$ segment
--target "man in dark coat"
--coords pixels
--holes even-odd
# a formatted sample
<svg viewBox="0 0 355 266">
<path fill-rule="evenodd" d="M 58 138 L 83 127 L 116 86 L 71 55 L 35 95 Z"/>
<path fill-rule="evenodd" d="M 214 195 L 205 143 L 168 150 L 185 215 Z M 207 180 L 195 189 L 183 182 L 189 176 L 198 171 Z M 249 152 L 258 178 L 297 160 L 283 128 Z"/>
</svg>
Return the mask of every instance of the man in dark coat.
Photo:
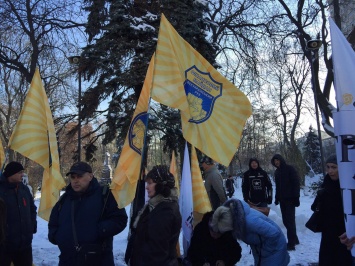
<svg viewBox="0 0 355 266">
<path fill-rule="evenodd" d="M 0 197 L 5 202 L 6 208 L 6 216 L 5 239 L 4 243 L 0 246 L 0 264 L 3 266 L 9 266 L 12 261 L 15 266 L 32 266 L 32 244 L 33 234 L 37 232 L 36 209 L 33 198 L 27 186 L 22 183 L 22 178 L 24 174 L 24 167 L 19 163 L 13 161 L 6 165 L 3 175 L 0 181 Z"/>
<path fill-rule="evenodd" d="M 280 202 L 280 207 L 282 215 L 283 223 L 287 230 L 287 236 L 288 240 L 287 247 L 288 250 L 295 250 L 295 245 L 299 244 L 299 240 L 296 232 L 295 213 L 295 207 L 299 207 L 300 203 L 299 199 L 300 195 L 300 182 L 298 174 L 296 170 L 293 166 L 286 164 L 284 158 L 279 154 L 275 154 L 271 160 L 271 164 L 276 167 L 275 174 L 276 191 L 275 198 L 275 205 L 278 205 Z"/>
<path fill-rule="evenodd" d="M 52 210 L 48 226 L 48 238 L 50 242 L 58 246 L 61 253 L 59 257 L 59 265 L 72 266 L 90 265 L 105 266 L 114 266 L 113 250 L 113 236 L 121 232 L 127 226 L 127 215 L 125 209 L 119 209 L 115 200 L 111 192 L 107 187 L 101 187 L 92 172 L 92 168 L 86 162 L 78 162 L 73 165 L 67 175 L 70 176 L 70 183 L 67 187 L 65 192 L 56 204 Z M 105 192 L 106 188 L 109 191 Z"/>
<path fill-rule="evenodd" d="M 256 158 L 251 158 L 249 161 L 249 170 L 243 174 L 243 178 L 242 189 L 244 201 L 250 204 L 255 205 L 259 207 L 267 207 L 267 205 L 272 203 L 272 184 L 268 175 L 264 170 L 260 167 L 259 162 Z"/>
</svg>

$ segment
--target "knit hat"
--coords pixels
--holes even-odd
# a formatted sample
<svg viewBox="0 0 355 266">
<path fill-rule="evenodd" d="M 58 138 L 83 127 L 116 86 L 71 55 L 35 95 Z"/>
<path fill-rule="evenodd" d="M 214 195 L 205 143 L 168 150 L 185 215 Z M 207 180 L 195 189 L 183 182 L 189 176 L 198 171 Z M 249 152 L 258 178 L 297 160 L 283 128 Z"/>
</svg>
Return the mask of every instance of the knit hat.
<svg viewBox="0 0 355 266">
<path fill-rule="evenodd" d="M 233 230 L 233 221 L 231 212 L 229 208 L 224 206 L 219 206 L 215 211 L 213 215 L 212 220 L 209 225 L 211 229 L 215 232 L 222 233 Z"/>
<path fill-rule="evenodd" d="M 3 173 L 6 178 L 7 178 L 19 172 L 24 170 L 24 167 L 18 162 L 13 161 L 9 163 L 8 163 L 4 169 L 4 173 Z"/>
<path fill-rule="evenodd" d="M 173 174 L 170 173 L 169 168 L 165 165 L 156 165 L 158 166 L 154 166 L 152 170 L 148 172 L 148 173 L 145 179 L 152 179 L 154 183 L 161 184 L 170 188 L 171 189 L 175 187 L 175 179 L 173 175 Z"/>
<path fill-rule="evenodd" d="M 327 158 L 326 163 L 332 163 L 338 165 L 337 161 L 337 157 L 336 154 L 333 154 L 331 155 Z"/>
<path fill-rule="evenodd" d="M 87 172 L 90 173 L 92 173 L 92 169 L 90 165 L 84 162 L 76 162 L 71 166 L 70 171 L 65 175 L 67 176 L 71 174 L 75 174 L 82 175 Z"/>
<path fill-rule="evenodd" d="M 201 163 L 206 163 L 208 165 L 213 165 L 214 164 L 214 160 L 211 158 L 207 156 L 205 156 L 201 159 L 200 163 L 203 164 Z"/>
</svg>

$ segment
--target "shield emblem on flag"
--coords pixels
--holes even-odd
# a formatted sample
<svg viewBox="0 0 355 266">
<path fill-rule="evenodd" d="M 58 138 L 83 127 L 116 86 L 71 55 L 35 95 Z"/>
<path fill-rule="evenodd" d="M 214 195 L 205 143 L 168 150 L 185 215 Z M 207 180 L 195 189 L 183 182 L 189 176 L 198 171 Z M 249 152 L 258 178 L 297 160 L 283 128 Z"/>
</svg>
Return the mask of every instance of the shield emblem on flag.
<svg viewBox="0 0 355 266">
<path fill-rule="evenodd" d="M 148 116 L 147 112 L 142 112 L 137 115 L 132 122 L 129 129 L 129 135 L 128 133 L 129 139 L 129 144 L 131 148 L 139 154 L 141 155 L 142 154 L 142 150 L 144 143 L 144 135 L 146 131 L 146 128 Z"/>
<path fill-rule="evenodd" d="M 222 84 L 214 80 L 208 72 L 203 72 L 199 70 L 196 66 L 193 66 L 185 71 L 185 78 L 184 87 L 188 102 L 191 116 L 189 122 L 198 124 L 203 122 L 207 120 L 211 115 L 213 111 L 214 104 L 216 99 L 222 95 Z"/>
</svg>

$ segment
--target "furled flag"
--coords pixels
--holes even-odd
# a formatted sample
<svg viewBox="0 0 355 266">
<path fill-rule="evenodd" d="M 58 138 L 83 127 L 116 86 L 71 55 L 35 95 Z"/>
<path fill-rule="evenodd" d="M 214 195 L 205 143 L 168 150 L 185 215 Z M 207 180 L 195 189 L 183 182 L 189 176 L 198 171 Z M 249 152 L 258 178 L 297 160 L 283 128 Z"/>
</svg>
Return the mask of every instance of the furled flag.
<svg viewBox="0 0 355 266">
<path fill-rule="evenodd" d="M 192 145 L 191 150 L 191 167 L 192 183 L 193 201 L 194 221 L 194 225 L 195 225 L 201 221 L 203 216 L 206 212 L 212 211 L 212 210 L 209 198 L 203 182 L 198 160 L 195 148 Z"/>
<path fill-rule="evenodd" d="M 179 196 L 180 193 L 179 188 L 179 181 L 177 169 L 175 154 L 175 152 L 173 151 L 170 165 L 169 172 L 173 174 L 174 176 L 175 182 L 175 186 L 177 190 L 177 195 Z M 178 240 L 176 247 L 177 255 L 178 258 L 181 257 L 180 248 L 180 244 Z"/>
<path fill-rule="evenodd" d="M 343 144 L 343 140 L 350 138 L 354 141 L 355 135 L 355 125 L 354 121 L 355 111 L 355 53 L 343 34 L 335 24 L 332 19 L 329 19 L 331 36 L 332 54 L 334 74 L 334 84 L 336 95 L 337 109 L 333 114 L 335 139 L 339 173 L 340 185 L 342 189 L 343 202 L 347 236 L 350 237 L 355 236 L 355 180 L 354 176 L 355 172 L 355 152 L 354 145 L 347 146 Z M 351 251 L 354 258 L 355 256 L 355 244 Z"/>
<path fill-rule="evenodd" d="M 0 139 L 0 173 L 1 175 L 3 164 L 4 166 L 5 161 L 5 157 L 4 150 Z"/>
<path fill-rule="evenodd" d="M 58 200 L 60 191 L 66 184 L 60 172 L 60 168 L 58 150 L 56 135 L 52 116 L 47 96 L 41 81 L 39 70 L 36 69 L 21 112 L 9 141 L 8 147 L 14 151 L 18 152 L 42 166 L 44 170 L 41 189 L 41 197 L 38 215 L 48 221 L 52 208 Z"/>
<path fill-rule="evenodd" d="M 186 140 L 205 154 L 224 165 L 228 166 L 239 145 L 243 128 L 247 119 L 251 114 L 251 106 L 247 97 L 208 63 L 205 59 L 182 38 L 162 13 L 156 51 L 154 75 L 152 89 L 152 99 L 170 107 L 180 109 L 183 135 Z"/>
<path fill-rule="evenodd" d="M 182 216 L 182 222 L 183 242 L 184 254 L 187 255 L 187 250 L 189 246 L 192 234 L 193 228 L 193 204 L 191 172 L 190 162 L 188 149 L 186 141 L 185 145 L 184 158 L 182 173 L 182 177 L 180 194 L 179 201 L 180 212 Z"/>
<path fill-rule="evenodd" d="M 140 174 L 140 170 L 146 132 L 148 119 L 148 110 L 149 104 L 153 70 L 154 68 L 154 55 L 153 55 L 150 62 L 146 75 L 142 90 L 132 119 L 118 163 L 116 167 L 111 185 L 112 192 L 120 208 L 124 208 L 134 200 L 137 184 Z"/>
<path fill-rule="evenodd" d="M 169 171 L 174 175 L 175 181 L 175 187 L 177 188 L 178 196 L 180 192 L 179 185 L 179 177 L 178 175 L 176 161 L 175 153 L 173 150 L 172 155 Z"/>
</svg>

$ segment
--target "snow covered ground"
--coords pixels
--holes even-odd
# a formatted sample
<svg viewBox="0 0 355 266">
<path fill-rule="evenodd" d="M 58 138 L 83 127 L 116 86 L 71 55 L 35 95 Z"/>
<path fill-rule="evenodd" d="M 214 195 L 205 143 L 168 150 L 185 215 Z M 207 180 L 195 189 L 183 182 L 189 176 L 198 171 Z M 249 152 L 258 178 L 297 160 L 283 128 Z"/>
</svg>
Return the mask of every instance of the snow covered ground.
<svg viewBox="0 0 355 266">
<path fill-rule="evenodd" d="M 300 241 L 300 245 L 297 245 L 295 251 L 290 251 L 290 256 L 291 260 L 289 265 L 294 266 L 304 266 L 309 265 L 318 261 L 318 254 L 321 234 L 317 233 L 314 233 L 307 229 L 304 225 L 313 212 L 310 209 L 311 204 L 313 203 L 314 197 L 307 187 L 301 190 L 300 207 L 296 208 L 296 215 L 297 233 Z M 37 266 L 52 266 L 58 264 L 59 251 L 57 246 L 51 244 L 48 240 L 47 236 L 48 230 L 48 222 L 38 217 L 38 230 L 33 239 L 33 250 L 34 264 Z M 127 242 L 128 226 L 126 229 L 118 235 L 114 237 L 114 247 L 113 249 L 116 266 L 125 265 L 124 260 L 124 254 Z M 250 248 L 242 242 L 240 242 L 242 249 L 242 259 L 236 264 L 238 265 L 253 266 L 253 258 L 250 252 Z M 280 208 L 272 203 L 269 217 L 279 225 L 286 235 L 286 230 L 282 222 Z M 237 199 L 242 199 L 241 184 L 241 179 L 238 178 L 237 183 L 237 188 L 234 195 Z M 309 186 L 313 182 L 317 181 L 317 177 L 315 177 L 306 179 L 306 186 Z M 125 207 L 128 215 L 130 212 L 130 206 Z M 39 198 L 36 196 L 36 204 L 39 205 Z"/>
</svg>

